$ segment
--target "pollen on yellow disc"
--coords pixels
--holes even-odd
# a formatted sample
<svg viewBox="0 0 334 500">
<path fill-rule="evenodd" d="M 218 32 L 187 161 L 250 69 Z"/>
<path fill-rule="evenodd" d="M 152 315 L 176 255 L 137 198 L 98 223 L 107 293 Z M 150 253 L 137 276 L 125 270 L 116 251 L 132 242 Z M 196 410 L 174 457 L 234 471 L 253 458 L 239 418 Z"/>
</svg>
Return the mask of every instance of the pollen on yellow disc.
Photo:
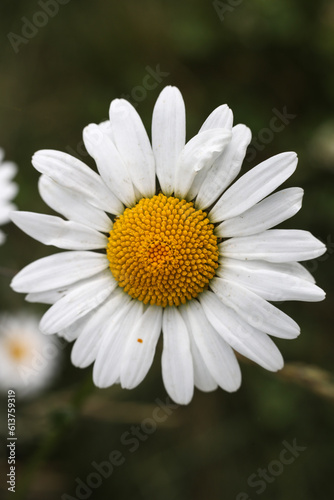
<svg viewBox="0 0 334 500">
<path fill-rule="evenodd" d="M 160 194 L 150 198 L 143 198 L 132 208 L 127 208 L 115 222 L 109 237 L 107 252 L 111 271 L 118 284 L 132 297 L 151 305 L 170 306 L 177 306 L 195 297 L 207 287 L 218 266 L 218 249 L 217 238 L 213 233 L 214 226 L 210 222 L 205 212 L 195 209 L 193 203 Z"/>
</svg>

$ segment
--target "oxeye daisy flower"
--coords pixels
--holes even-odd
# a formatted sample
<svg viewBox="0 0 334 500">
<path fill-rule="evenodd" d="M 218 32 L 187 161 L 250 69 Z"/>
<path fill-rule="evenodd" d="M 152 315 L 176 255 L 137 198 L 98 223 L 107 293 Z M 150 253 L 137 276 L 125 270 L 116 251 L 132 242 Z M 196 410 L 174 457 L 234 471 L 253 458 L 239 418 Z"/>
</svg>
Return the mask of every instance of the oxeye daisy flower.
<svg viewBox="0 0 334 500">
<path fill-rule="evenodd" d="M 39 317 L 25 313 L 14 314 L 0 314 L 0 390 L 6 392 L 10 389 L 17 391 L 19 395 L 24 397 L 34 395 L 38 393 L 51 382 L 56 372 L 59 359 L 59 349 L 55 343 L 53 337 L 43 335 L 39 330 Z"/>
<path fill-rule="evenodd" d="M 0 226 L 10 221 L 9 213 L 17 208 L 10 201 L 16 196 L 18 189 L 16 184 L 12 182 L 12 179 L 15 175 L 17 171 L 17 167 L 13 162 L 3 161 L 4 157 L 4 152 L 0 147 Z M 0 245 L 4 243 L 5 239 L 5 234 L 0 229 Z"/>
<path fill-rule="evenodd" d="M 33 158 L 33 165 L 42 174 L 38 189 L 45 202 L 65 218 L 24 212 L 13 212 L 12 220 L 25 232 L 46 245 L 53 245 L 68 251 L 49 256 L 29 265 L 16 276 L 11 284 L 15 291 L 28 293 L 27 301 L 52 304 L 41 320 L 40 329 L 47 334 L 57 333 L 74 342 L 71 361 L 80 368 L 94 363 L 93 380 L 98 387 L 106 387 L 119 382 L 123 388 L 133 389 L 143 380 L 151 366 L 159 336 L 163 335 L 162 376 L 168 394 L 178 403 L 187 405 L 193 396 L 194 386 L 204 391 L 212 391 L 219 386 L 228 391 L 236 391 L 242 380 L 234 350 L 274 372 L 283 366 L 282 356 L 270 336 L 292 339 L 299 334 L 299 325 L 269 302 L 291 300 L 318 301 L 324 298 L 324 292 L 315 285 L 312 276 L 298 261 L 312 259 L 324 253 L 325 246 L 308 232 L 271 228 L 294 215 L 301 207 L 303 191 L 299 188 L 288 188 L 272 194 L 294 171 L 297 165 L 297 155 L 290 152 L 279 154 L 253 168 L 229 187 L 239 173 L 252 133 L 242 124 L 232 126 L 233 112 L 224 104 L 211 113 L 195 137 L 185 142 L 185 107 L 180 91 L 174 87 L 166 87 L 161 93 L 154 108 L 152 124 L 152 146 L 137 111 L 126 100 L 113 100 L 110 107 L 110 120 L 99 125 L 91 123 L 83 132 L 85 146 L 95 161 L 99 175 L 73 156 L 51 150 L 38 151 Z"/>
</svg>

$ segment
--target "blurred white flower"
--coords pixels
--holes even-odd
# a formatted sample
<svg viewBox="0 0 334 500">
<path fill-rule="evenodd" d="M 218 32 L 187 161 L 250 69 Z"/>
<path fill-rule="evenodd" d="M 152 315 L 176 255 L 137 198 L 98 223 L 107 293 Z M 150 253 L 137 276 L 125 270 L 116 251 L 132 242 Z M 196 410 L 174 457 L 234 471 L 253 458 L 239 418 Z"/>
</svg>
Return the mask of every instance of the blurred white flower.
<svg viewBox="0 0 334 500">
<path fill-rule="evenodd" d="M 0 147 L 0 226 L 10 221 L 9 213 L 17 208 L 10 202 L 16 195 L 18 191 L 18 187 L 16 183 L 12 182 L 12 180 L 15 175 L 17 171 L 17 166 L 12 162 L 7 161 L 3 161 L 4 156 L 4 152 Z M 3 244 L 5 240 L 5 234 L 0 229 L 0 244 Z"/>
<path fill-rule="evenodd" d="M 33 395 L 37 393 L 50 383 L 55 376 L 59 363 L 59 358 L 60 348 L 57 342 L 58 337 L 50 337 L 42 334 L 38 328 L 39 318 L 22 312 L 17 314 L 0 314 L 0 390 L 6 392 L 10 389 L 14 389 L 21 396 Z"/>
</svg>

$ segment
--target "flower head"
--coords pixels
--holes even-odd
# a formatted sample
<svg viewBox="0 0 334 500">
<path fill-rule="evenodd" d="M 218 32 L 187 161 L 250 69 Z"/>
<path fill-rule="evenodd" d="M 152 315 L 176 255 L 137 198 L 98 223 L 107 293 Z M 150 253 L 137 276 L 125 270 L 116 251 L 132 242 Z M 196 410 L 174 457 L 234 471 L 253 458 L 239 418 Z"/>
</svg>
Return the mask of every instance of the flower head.
<svg viewBox="0 0 334 500">
<path fill-rule="evenodd" d="M 324 292 L 315 285 L 312 276 L 298 261 L 314 258 L 324 253 L 325 246 L 308 232 L 271 228 L 294 215 L 301 207 L 303 191 L 299 188 L 289 188 L 272 194 L 294 171 L 297 165 L 296 153 L 283 153 L 261 163 L 229 186 L 239 173 L 252 134 L 244 124 L 232 126 L 233 116 L 227 105 L 220 106 L 211 113 L 196 136 L 187 142 L 185 138 L 185 109 L 181 93 L 174 87 L 166 87 L 160 95 L 154 108 L 152 126 L 152 146 L 137 111 L 125 100 L 113 100 L 110 107 L 110 120 L 99 125 L 92 124 L 85 128 L 83 136 L 87 150 L 95 160 L 99 174 L 68 154 L 50 150 L 38 151 L 33 158 L 33 165 L 42 174 L 39 185 L 40 194 L 46 203 L 65 218 L 24 212 L 14 212 L 12 219 L 26 233 L 47 245 L 53 245 L 68 251 L 49 256 L 29 265 L 14 278 L 12 285 L 16 291 L 28 293 L 27 300 L 52 304 L 39 325 L 46 334 L 57 333 L 74 342 L 72 361 L 76 366 L 85 367 L 94 362 L 93 377 L 96 386 L 105 387 L 118 383 L 130 390 L 144 379 L 151 365 L 161 331 L 163 335 L 162 374 L 167 393 L 178 403 L 185 404 L 191 400 L 195 386 L 204 391 L 214 390 L 219 386 L 228 391 L 235 391 L 241 383 L 241 375 L 234 349 L 269 370 L 276 371 L 283 366 L 282 356 L 269 335 L 290 339 L 299 335 L 299 325 L 269 302 L 288 300 L 318 301 L 324 298 Z"/>
<path fill-rule="evenodd" d="M 2 314 L 0 317 L 0 389 L 5 392 L 9 389 L 13 389 L 18 392 L 21 397 L 29 396 L 37 394 L 46 386 L 50 383 L 56 372 L 59 358 L 59 349 L 56 344 L 53 337 L 47 337 L 40 332 L 38 326 L 39 320 L 36 316 L 23 313 L 15 315 L 9 314 Z"/>
<path fill-rule="evenodd" d="M 16 196 L 18 189 L 16 184 L 12 182 L 12 179 L 15 175 L 17 171 L 17 167 L 13 162 L 3 161 L 4 156 L 4 152 L 0 147 L 0 226 L 10 221 L 9 213 L 17 208 L 10 201 Z M 5 240 L 5 235 L 0 229 L 0 244 L 3 244 Z"/>
</svg>

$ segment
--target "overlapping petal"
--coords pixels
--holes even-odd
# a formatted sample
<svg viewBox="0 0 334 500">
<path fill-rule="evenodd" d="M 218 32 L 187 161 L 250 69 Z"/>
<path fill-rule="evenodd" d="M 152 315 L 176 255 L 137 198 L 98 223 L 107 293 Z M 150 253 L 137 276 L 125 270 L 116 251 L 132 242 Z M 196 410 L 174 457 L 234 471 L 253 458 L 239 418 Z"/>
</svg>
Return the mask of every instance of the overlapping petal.
<svg viewBox="0 0 334 500">
<path fill-rule="evenodd" d="M 261 163 L 245 174 L 232 185 L 221 197 L 209 214 L 212 222 L 219 222 L 239 215 L 253 206 L 271 193 L 287 179 L 292 175 L 296 168 L 298 159 L 296 154 L 292 152 L 281 153 Z"/>
<path fill-rule="evenodd" d="M 122 213 L 124 208 L 120 201 L 106 185 L 100 176 L 78 159 L 66 153 L 53 150 L 41 150 L 33 154 L 32 163 L 36 170 L 46 175 L 62 186 L 69 189 L 75 193 L 79 193 L 83 198 L 102 210 L 118 215 Z"/>
<path fill-rule="evenodd" d="M 237 390 L 241 383 L 241 375 L 240 368 L 232 349 L 218 333 L 216 332 L 207 319 L 202 308 L 201 304 L 196 301 L 192 301 L 185 306 L 181 306 L 181 311 L 187 318 L 190 326 L 189 330 L 194 339 L 196 345 L 210 373 L 219 386 L 230 392 Z"/>
<path fill-rule="evenodd" d="M 169 307 L 164 310 L 162 323 L 163 337 L 163 350 L 161 363 L 162 365 L 162 377 L 167 391 L 173 400 L 180 404 L 188 404 L 192 398 L 194 389 L 194 374 L 189 335 L 183 319 L 177 308 Z"/>
<path fill-rule="evenodd" d="M 246 288 L 226 279 L 216 277 L 210 282 L 210 287 L 220 299 L 225 304 L 236 311 L 239 316 L 256 329 L 277 337 L 291 339 L 297 337 L 300 332 L 299 326 L 287 315 L 277 308 L 255 293 Z"/>
<path fill-rule="evenodd" d="M 247 148 L 251 140 L 251 132 L 249 128 L 241 124 L 237 124 L 232 130 L 231 140 L 221 154 L 217 158 L 200 184 L 198 184 L 198 192 L 191 193 L 197 196 L 196 203 L 201 209 L 205 209 L 217 200 L 218 198 L 236 177 L 239 173 L 246 153 Z"/>
<path fill-rule="evenodd" d="M 136 200 L 135 196 L 133 184 L 127 167 L 115 145 L 105 130 L 95 124 L 90 124 L 83 130 L 83 137 L 86 148 L 90 155 L 94 158 L 99 172 L 103 180 L 110 190 L 119 199 L 127 206 L 132 206 Z"/>
<path fill-rule="evenodd" d="M 109 271 L 104 271 L 90 280 L 89 282 L 75 288 L 68 293 L 54 304 L 44 315 L 40 323 L 40 329 L 45 333 L 50 334 L 55 333 L 67 327 L 83 316 L 103 303 L 116 287 L 117 283 L 111 279 Z"/>
<path fill-rule="evenodd" d="M 129 301 L 110 318 L 106 325 L 100 345 L 97 354 L 93 370 L 93 379 L 95 384 L 99 387 L 107 387 L 115 383 L 120 378 L 121 362 L 127 339 L 127 333 L 130 327 L 132 326 L 138 315 L 138 308 L 133 301 Z"/>
<path fill-rule="evenodd" d="M 79 194 L 73 193 L 73 191 L 58 184 L 49 177 L 45 175 L 42 175 L 39 180 L 39 191 L 42 198 L 51 208 L 68 219 L 85 225 L 96 230 L 104 232 L 109 232 L 112 228 L 112 222 L 105 212 L 89 203 Z"/>
<path fill-rule="evenodd" d="M 109 112 L 112 136 L 116 147 L 125 164 L 130 175 L 133 183 L 144 197 L 152 197 L 155 193 L 155 160 L 150 142 L 142 121 L 134 107 L 127 101 L 123 99 L 117 99 L 112 101 Z"/>
<path fill-rule="evenodd" d="M 312 282 L 305 279 L 301 271 L 301 267 L 296 263 L 274 263 L 262 261 L 242 261 L 228 258 L 224 258 L 216 273 L 218 276 L 234 282 L 254 292 L 264 299 L 271 301 L 300 300 L 310 302 L 323 300 L 325 296 L 324 292 Z"/>
<path fill-rule="evenodd" d="M 235 311 L 224 304 L 219 299 L 213 292 L 207 291 L 201 294 L 199 298 L 207 318 L 214 328 L 231 347 L 243 355 L 270 371 L 277 371 L 283 367 L 283 359 L 281 353 L 271 339 L 264 333 L 256 329 L 244 321 Z"/>
<path fill-rule="evenodd" d="M 236 236 L 246 236 L 262 232 L 277 225 L 296 214 L 301 209 L 303 194 L 303 189 L 299 188 L 287 188 L 271 195 L 244 212 L 240 215 L 226 220 L 217 226 L 215 230 L 215 234 L 220 237 L 226 238 Z"/>
<path fill-rule="evenodd" d="M 186 144 L 184 148 L 181 152 L 177 162 L 174 185 L 174 192 L 176 197 L 185 198 L 198 172 L 203 171 L 207 171 L 229 142 L 231 138 L 231 133 L 229 129 L 211 129 L 200 132 Z"/>
<path fill-rule="evenodd" d="M 115 289 L 106 301 L 93 312 L 81 327 L 81 331 L 73 347 L 71 355 L 72 363 L 76 366 L 83 368 L 88 366 L 95 361 L 98 352 L 100 347 L 101 340 L 104 335 L 108 335 L 109 328 L 113 328 L 117 321 L 125 316 L 129 306 L 130 298 L 123 294 L 119 289 Z M 77 321 L 74 326 L 79 322 Z"/>
</svg>

